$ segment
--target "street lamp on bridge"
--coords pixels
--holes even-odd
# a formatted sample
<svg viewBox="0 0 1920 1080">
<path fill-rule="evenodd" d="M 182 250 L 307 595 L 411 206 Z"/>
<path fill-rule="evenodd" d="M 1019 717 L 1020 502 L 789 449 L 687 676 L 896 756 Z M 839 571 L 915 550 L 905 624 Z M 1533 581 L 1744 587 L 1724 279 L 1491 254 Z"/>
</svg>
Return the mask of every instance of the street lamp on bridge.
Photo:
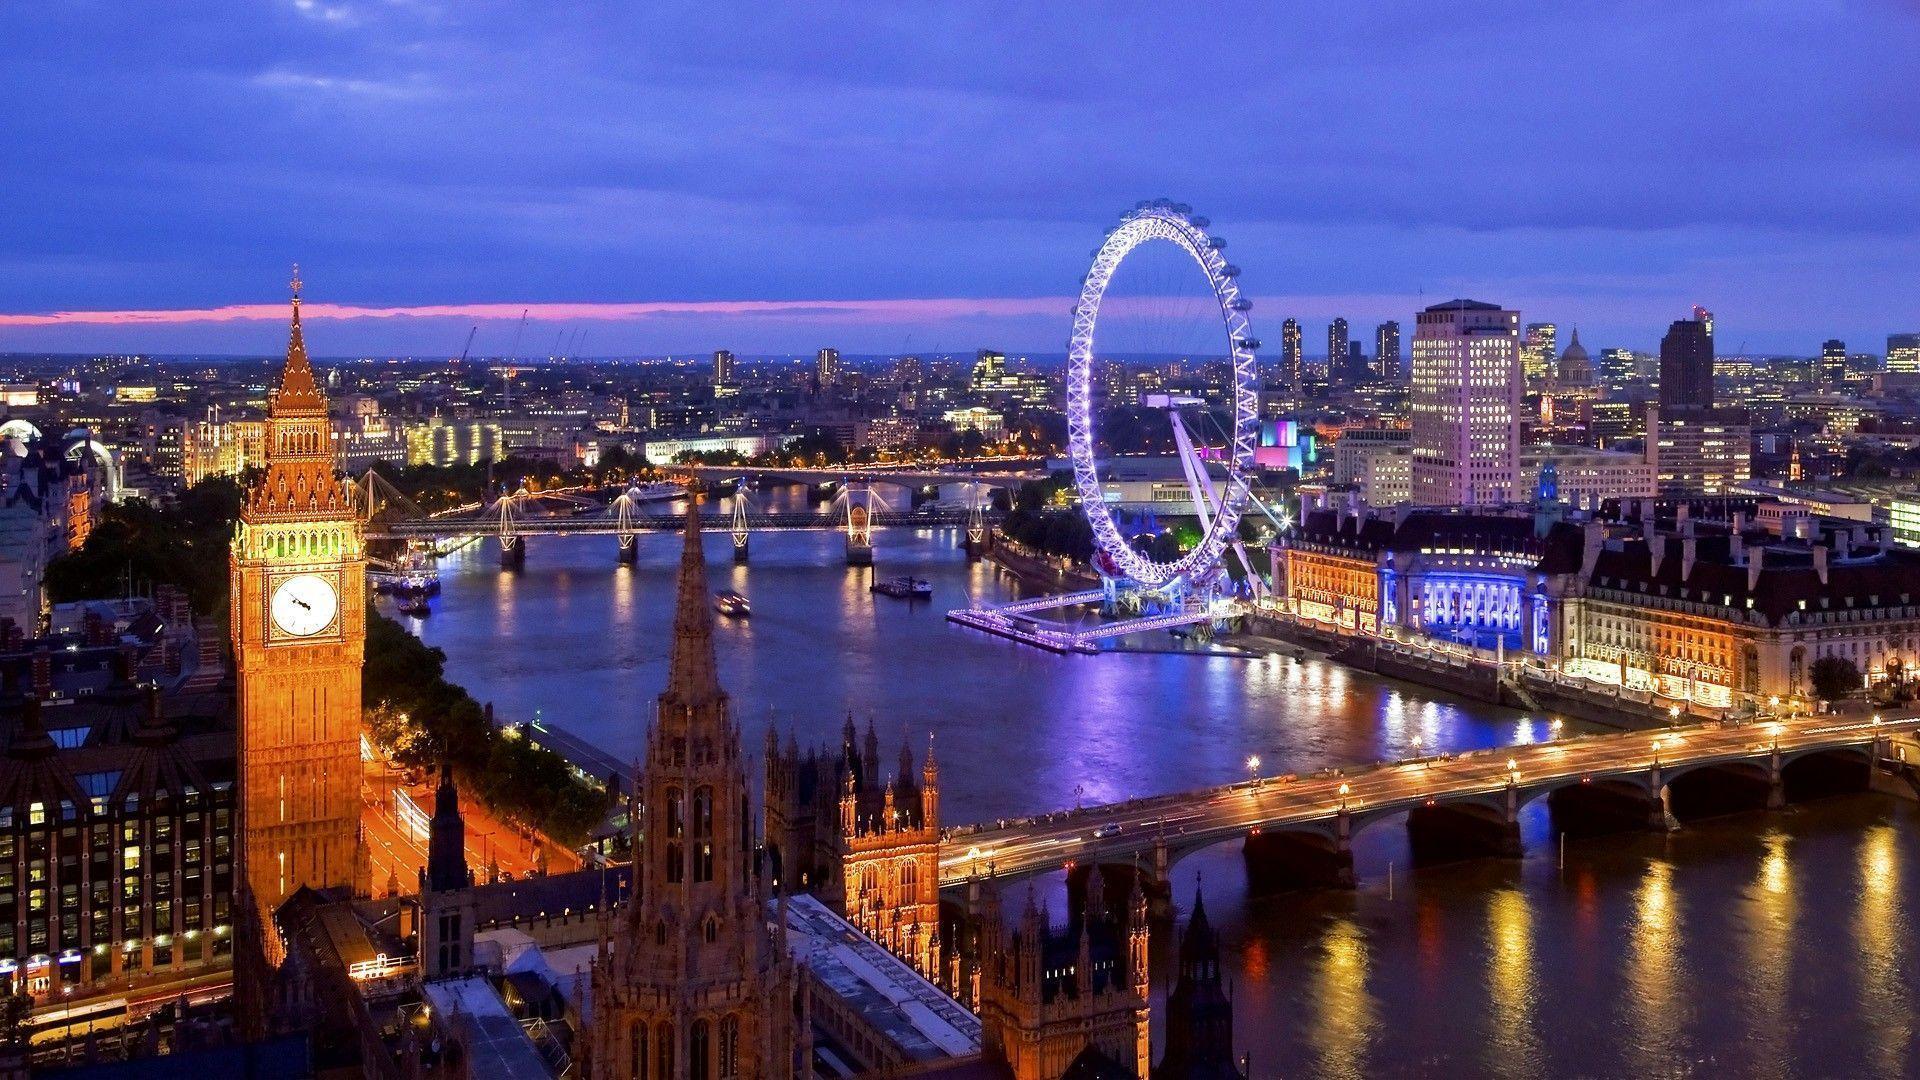
<svg viewBox="0 0 1920 1080">
<path fill-rule="evenodd" d="M 1249 785 L 1257 789 L 1259 782 L 1258 770 L 1261 764 L 1261 760 L 1258 755 L 1249 755 L 1245 762 L 1249 777 Z"/>
</svg>

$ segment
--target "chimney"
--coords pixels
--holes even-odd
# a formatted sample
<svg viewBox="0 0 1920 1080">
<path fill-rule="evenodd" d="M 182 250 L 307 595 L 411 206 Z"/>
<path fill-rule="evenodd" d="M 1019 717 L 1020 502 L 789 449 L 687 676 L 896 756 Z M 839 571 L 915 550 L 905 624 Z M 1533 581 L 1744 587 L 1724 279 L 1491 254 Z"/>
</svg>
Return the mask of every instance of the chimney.
<svg viewBox="0 0 1920 1080">
<path fill-rule="evenodd" d="M 36 699 L 44 700 L 50 697 L 52 691 L 51 678 L 51 654 L 46 646 L 42 645 L 32 654 L 31 665 L 32 693 Z"/>
<path fill-rule="evenodd" d="M 1690 508 L 1690 504 L 1683 502 L 1676 507 L 1676 525 L 1683 535 L 1690 534 L 1692 526 Z"/>
<path fill-rule="evenodd" d="M 1813 548 L 1813 564 L 1821 585 L 1826 586 L 1829 582 L 1829 548 L 1825 545 L 1818 545 Z"/>
<path fill-rule="evenodd" d="M 1745 559 L 1745 552 L 1744 537 L 1741 531 L 1736 527 L 1729 537 L 1729 554 L 1730 562 L 1734 565 L 1741 565 Z"/>
<path fill-rule="evenodd" d="M 1683 583 L 1690 578 L 1696 559 L 1697 540 L 1691 533 L 1691 525 L 1689 522 L 1689 534 L 1682 538 L 1682 556 L 1681 579 Z"/>
<path fill-rule="evenodd" d="M 1666 537 L 1648 535 L 1648 546 L 1650 557 L 1650 577 L 1657 578 L 1660 572 L 1666 549 Z"/>
<path fill-rule="evenodd" d="M 1590 580 L 1597 565 L 1598 556 L 1604 546 L 1605 532 L 1604 526 L 1599 522 L 1590 520 L 1585 525 L 1583 531 L 1583 547 L 1579 574 L 1582 582 Z"/>
<path fill-rule="evenodd" d="M 1851 531 L 1841 530 L 1835 533 L 1834 538 L 1835 556 L 1840 559 L 1845 559 L 1851 554 L 1852 544 Z"/>
<path fill-rule="evenodd" d="M 1736 535 L 1743 534 L 1745 530 L 1747 521 L 1746 514 L 1744 511 L 1735 511 L 1732 516 L 1732 530 Z"/>
<path fill-rule="evenodd" d="M 1748 572 L 1747 577 L 1747 588 L 1750 593 L 1756 591 L 1763 569 L 1765 546 L 1760 544 L 1753 549 L 1746 563 Z"/>
<path fill-rule="evenodd" d="M 1299 523 L 1304 524 L 1313 508 L 1313 497 L 1311 493 L 1303 491 L 1299 495 L 1300 508 L 1298 518 Z"/>
</svg>

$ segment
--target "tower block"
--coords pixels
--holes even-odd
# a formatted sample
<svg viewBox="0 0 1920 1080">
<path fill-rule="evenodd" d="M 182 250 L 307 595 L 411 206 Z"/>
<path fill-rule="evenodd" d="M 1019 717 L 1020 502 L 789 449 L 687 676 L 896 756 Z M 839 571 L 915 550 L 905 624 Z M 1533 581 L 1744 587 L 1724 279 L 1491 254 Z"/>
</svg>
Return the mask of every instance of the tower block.
<svg viewBox="0 0 1920 1080">
<path fill-rule="evenodd" d="M 300 281 L 295 268 L 290 341 L 278 388 L 270 394 L 265 472 L 248 491 L 230 548 L 230 625 L 238 678 L 241 866 L 264 927 L 285 897 L 302 887 L 354 887 L 359 842 L 361 698 L 366 592 L 362 525 L 354 509 L 348 482 L 336 475 L 333 430 L 326 400 L 308 360 L 300 319 Z M 265 933 L 268 961 L 277 962 L 277 935 Z"/>
</svg>

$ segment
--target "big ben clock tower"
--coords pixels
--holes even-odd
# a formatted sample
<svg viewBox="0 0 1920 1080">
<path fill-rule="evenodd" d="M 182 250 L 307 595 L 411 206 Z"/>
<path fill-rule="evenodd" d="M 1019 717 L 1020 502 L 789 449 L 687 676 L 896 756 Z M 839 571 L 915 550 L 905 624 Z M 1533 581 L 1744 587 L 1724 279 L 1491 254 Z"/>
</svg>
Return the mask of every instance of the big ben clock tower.
<svg viewBox="0 0 1920 1080">
<path fill-rule="evenodd" d="M 346 480 L 336 477 L 333 435 L 327 402 L 306 356 L 300 320 L 298 267 L 293 278 L 291 337 L 279 387 L 269 395 L 265 473 L 248 489 L 230 552 L 231 628 L 238 680 L 242 853 L 246 882 L 266 927 L 279 904 L 297 888 L 355 885 L 360 783 L 361 685 L 365 635 L 365 563 L 361 528 Z"/>
</svg>

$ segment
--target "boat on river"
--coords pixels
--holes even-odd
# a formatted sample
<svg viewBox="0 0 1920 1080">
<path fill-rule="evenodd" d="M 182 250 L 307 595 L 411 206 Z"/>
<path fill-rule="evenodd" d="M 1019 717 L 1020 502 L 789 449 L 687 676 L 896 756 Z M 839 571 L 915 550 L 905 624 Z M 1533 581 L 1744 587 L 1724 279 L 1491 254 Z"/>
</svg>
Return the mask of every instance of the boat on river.
<svg viewBox="0 0 1920 1080">
<path fill-rule="evenodd" d="M 743 618 L 751 616 L 751 607 L 746 597 L 738 592 L 729 590 L 716 593 L 714 599 L 715 609 L 721 614 L 736 618 Z"/>
<path fill-rule="evenodd" d="M 930 581 L 910 576 L 902 576 L 874 583 L 870 590 L 897 599 L 929 599 L 932 595 L 932 587 Z"/>
</svg>

